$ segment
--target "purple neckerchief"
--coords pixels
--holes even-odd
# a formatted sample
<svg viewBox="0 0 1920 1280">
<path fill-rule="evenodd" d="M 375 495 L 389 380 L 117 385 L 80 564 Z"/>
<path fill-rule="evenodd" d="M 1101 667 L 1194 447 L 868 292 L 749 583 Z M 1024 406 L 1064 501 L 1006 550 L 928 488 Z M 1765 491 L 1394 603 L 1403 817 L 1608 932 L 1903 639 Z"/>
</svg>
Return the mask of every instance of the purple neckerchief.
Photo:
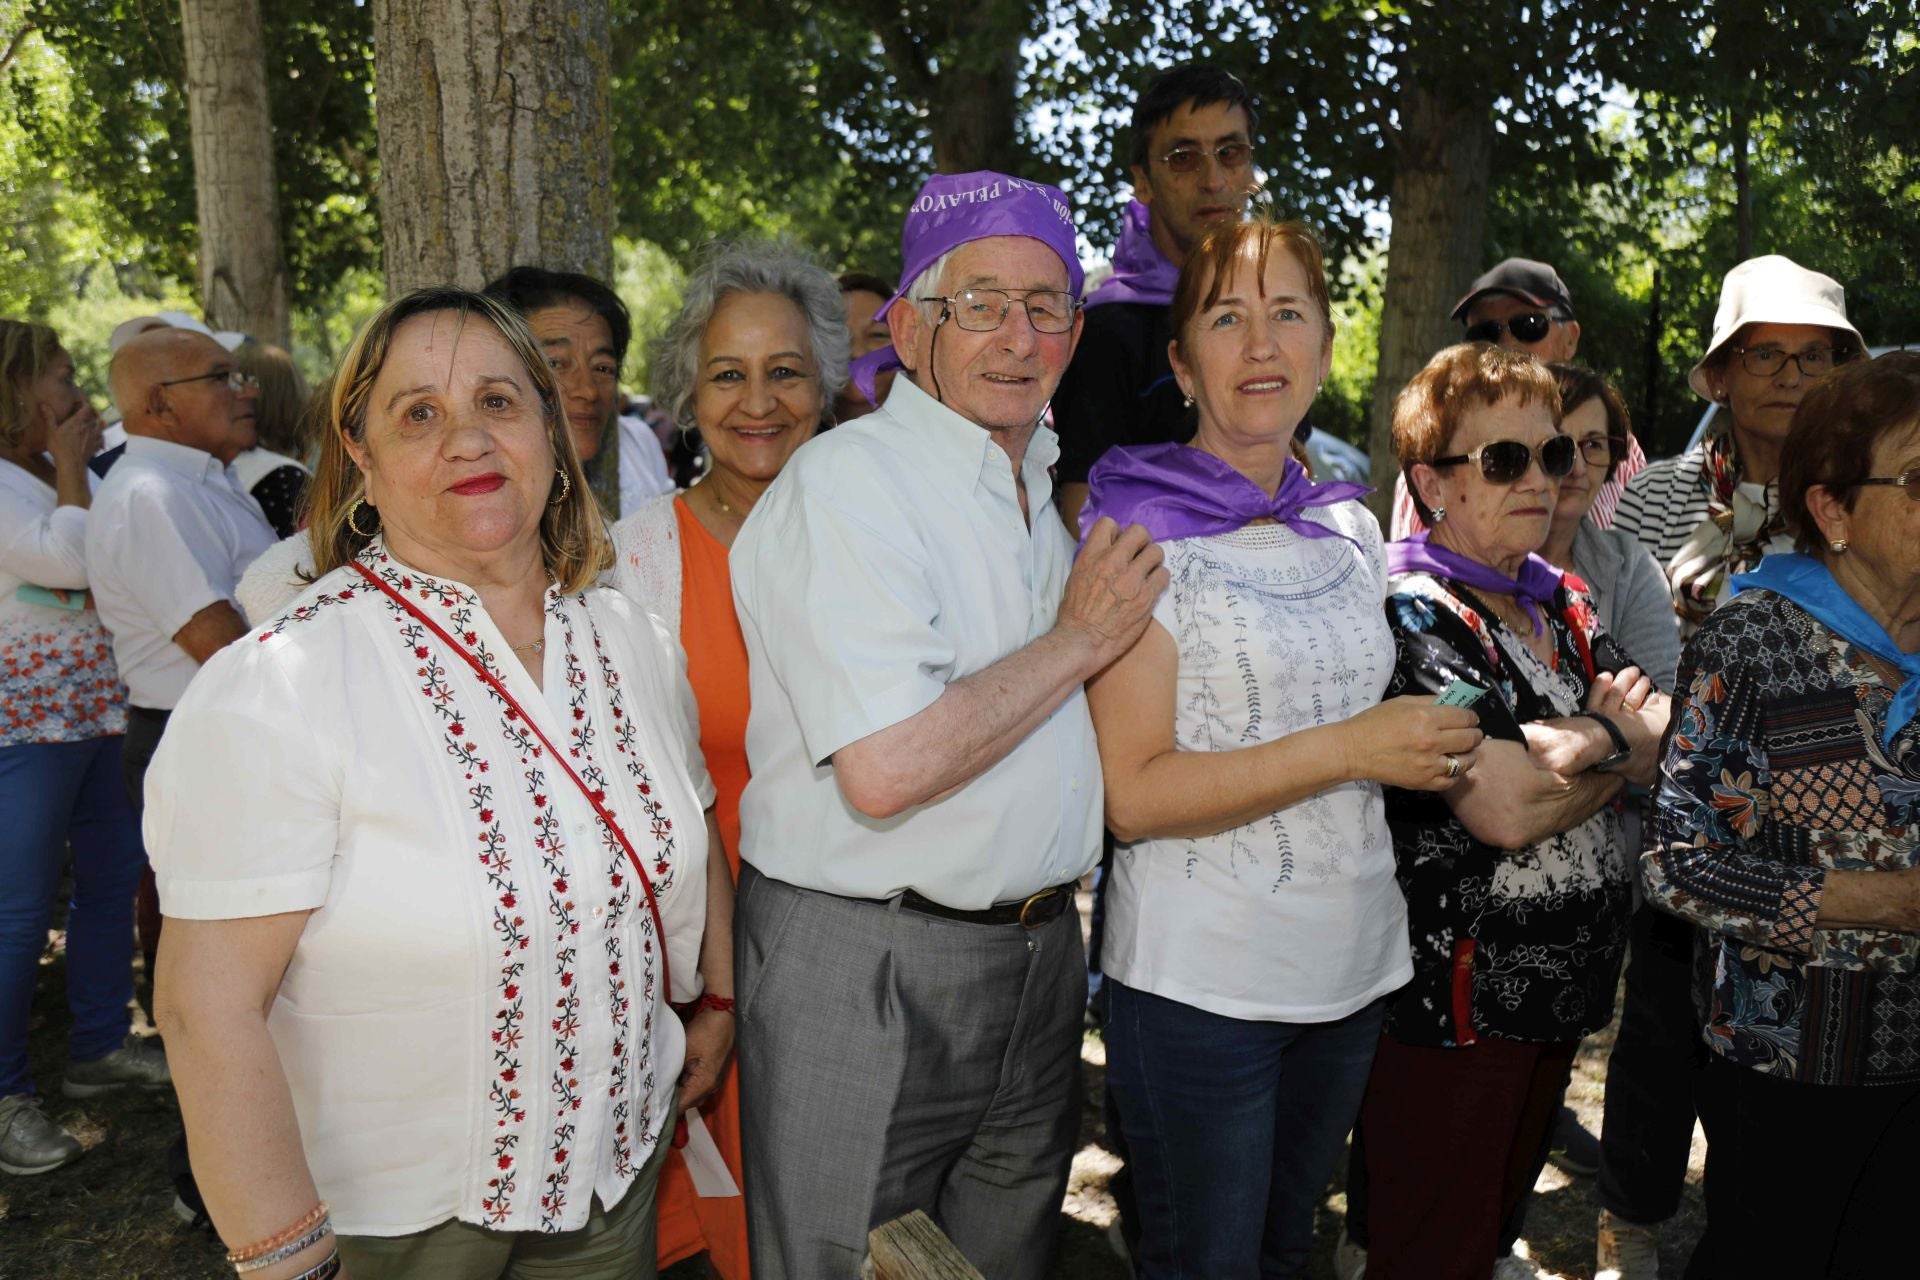
<svg viewBox="0 0 1920 1280">
<path fill-rule="evenodd" d="M 1257 519 L 1270 518 L 1309 538 L 1337 537 L 1354 540 L 1303 515 L 1305 508 L 1329 506 L 1371 493 L 1367 486 L 1346 482 L 1314 483 L 1295 459 L 1287 459 L 1278 491 L 1270 498 L 1262 487 L 1224 461 L 1200 449 L 1178 443 L 1109 448 L 1088 475 L 1089 497 L 1080 513 L 1081 539 L 1100 517 L 1111 517 L 1121 526 L 1142 524 L 1156 542 L 1236 531 Z"/>
<path fill-rule="evenodd" d="M 1181 269 L 1163 255 L 1152 239 L 1149 209 L 1135 199 L 1129 202 L 1112 262 L 1112 274 L 1087 297 L 1085 307 L 1091 308 L 1111 303 L 1133 303 L 1160 306 L 1171 305 Z"/>
<path fill-rule="evenodd" d="M 1389 575 L 1423 572 L 1481 590 L 1514 596 L 1534 624 L 1536 636 L 1544 630 L 1540 607 L 1551 606 L 1566 574 L 1537 554 L 1530 554 L 1522 566 L 1517 580 L 1438 544 L 1429 542 L 1428 530 L 1386 545 Z"/>
</svg>

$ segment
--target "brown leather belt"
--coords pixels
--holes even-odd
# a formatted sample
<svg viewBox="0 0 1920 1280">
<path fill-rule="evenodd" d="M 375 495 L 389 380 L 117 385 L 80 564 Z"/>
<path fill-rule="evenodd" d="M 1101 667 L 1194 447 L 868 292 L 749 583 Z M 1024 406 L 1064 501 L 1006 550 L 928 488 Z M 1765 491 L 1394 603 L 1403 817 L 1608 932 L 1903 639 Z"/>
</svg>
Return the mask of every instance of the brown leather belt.
<svg viewBox="0 0 1920 1280">
<path fill-rule="evenodd" d="M 900 896 L 900 905 L 905 909 L 949 920 L 997 926 L 1018 925 L 1031 931 L 1049 923 L 1065 912 L 1073 902 L 1078 881 L 1040 890 L 1022 901 L 999 903 L 984 909 L 966 910 L 949 907 L 926 898 L 911 889 Z"/>
</svg>

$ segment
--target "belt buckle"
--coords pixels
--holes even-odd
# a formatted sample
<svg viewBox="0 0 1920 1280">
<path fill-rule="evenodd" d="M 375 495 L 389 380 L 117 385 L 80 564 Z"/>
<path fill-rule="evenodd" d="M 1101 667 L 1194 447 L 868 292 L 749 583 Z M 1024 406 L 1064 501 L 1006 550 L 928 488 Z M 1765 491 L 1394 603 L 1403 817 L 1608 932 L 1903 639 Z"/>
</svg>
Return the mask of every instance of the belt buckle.
<svg viewBox="0 0 1920 1280">
<path fill-rule="evenodd" d="M 1061 891 L 1056 887 L 1050 887 L 1037 892 L 1023 902 L 1018 917 L 1018 922 L 1022 928 L 1029 930 L 1039 927 L 1037 923 L 1028 923 L 1028 912 L 1037 904 L 1051 897 Z"/>
</svg>

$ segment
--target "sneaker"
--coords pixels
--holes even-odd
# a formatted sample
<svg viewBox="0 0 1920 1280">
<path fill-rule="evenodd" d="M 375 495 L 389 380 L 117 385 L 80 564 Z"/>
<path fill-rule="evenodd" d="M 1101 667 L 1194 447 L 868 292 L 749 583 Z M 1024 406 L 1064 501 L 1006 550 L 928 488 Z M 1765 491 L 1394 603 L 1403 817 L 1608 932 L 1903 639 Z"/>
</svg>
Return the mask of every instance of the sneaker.
<svg viewBox="0 0 1920 1280">
<path fill-rule="evenodd" d="M 170 1086 L 171 1080 L 164 1050 L 159 1040 L 129 1033 L 122 1047 L 95 1061 L 70 1064 L 62 1085 L 62 1093 L 69 1098 L 87 1098 L 129 1085 L 145 1088 L 164 1088 Z"/>
<path fill-rule="evenodd" d="M 1343 1230 L 1334 1253 L 1334 1273 L 1337 1280 L 1363 1280 L 1367 1259 L 1367 1250 L 1359 1245 Z"/>
<path fill-rule="evenodd" d="M 1509 1254 L 1497 1260 L 1492 1273 L 1492 1280 L 1542 1280 L 1545 1275 L 1530 1259 L 1514 1254 Z"/>
<path fill-rule="evenodd" d="M 1598 1172 L 1600 1164 L 1600 1144 L 1598 1138 L 1586 1130 L 1570 1108 L 1562 1106 L 1555 1119 L 1551 1136 L 1548 1158 L 1551 1163 L 1570 1175 L 1591 1176 Z"/>
<path fill-rule="evenodd" d="M 71 1162 L 82 1154 L 81 1144 L 70 1134 L 46 1116 L 34 1095 L 21 1093 L 0 1097 L 0 1171 L 17 1175 L 30 1175 L 48 1172 Z"/>
<path fill-rule="evenodd" d="M 1658 1229 L 1625 1221 L 1602 1209 L 1598 1218 L 1595 1280 L 1658 1280 Z"/>
</svg>

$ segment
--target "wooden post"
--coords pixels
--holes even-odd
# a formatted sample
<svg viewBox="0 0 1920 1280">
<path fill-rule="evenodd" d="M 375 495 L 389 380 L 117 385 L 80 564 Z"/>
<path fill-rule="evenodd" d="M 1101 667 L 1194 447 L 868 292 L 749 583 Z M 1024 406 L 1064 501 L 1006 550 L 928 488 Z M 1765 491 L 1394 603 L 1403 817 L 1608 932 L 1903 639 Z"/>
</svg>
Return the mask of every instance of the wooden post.
<svg viewBox="0 0 1920 1280">
<path fill-rule="evenodd" d="M 874 1229 L 868 1236 L 874 1280 L 985 1280 L 980 1272 L 974 1268 L 923 1211 L 916 1210 Z"/>
</svg>

